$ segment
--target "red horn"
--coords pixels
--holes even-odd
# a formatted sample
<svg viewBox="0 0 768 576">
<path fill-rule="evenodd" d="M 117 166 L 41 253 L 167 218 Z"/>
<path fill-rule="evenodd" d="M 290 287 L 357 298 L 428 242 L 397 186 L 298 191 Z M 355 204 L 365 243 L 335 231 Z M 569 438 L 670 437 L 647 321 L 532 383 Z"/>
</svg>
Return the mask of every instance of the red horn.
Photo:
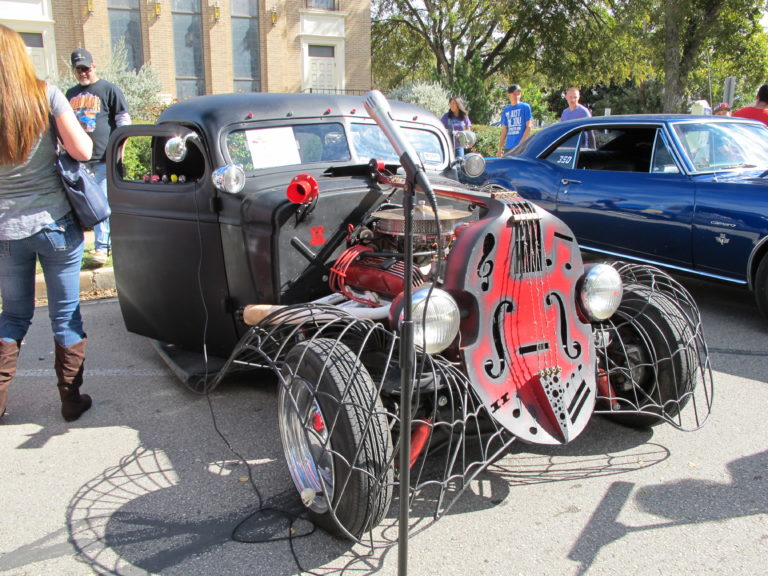
<svg viewBox="0 0 768 576">
<path fill-rule="evenodd" d="M 310 202 L 318 196 L 319 189 L 317 181 L 312 175 L 306 174 L 299 174 L 293 178 L 287 188 L 286 193 L 287 198 L 293 203 L 298 204 L 305 204 Z"/>
</svg>

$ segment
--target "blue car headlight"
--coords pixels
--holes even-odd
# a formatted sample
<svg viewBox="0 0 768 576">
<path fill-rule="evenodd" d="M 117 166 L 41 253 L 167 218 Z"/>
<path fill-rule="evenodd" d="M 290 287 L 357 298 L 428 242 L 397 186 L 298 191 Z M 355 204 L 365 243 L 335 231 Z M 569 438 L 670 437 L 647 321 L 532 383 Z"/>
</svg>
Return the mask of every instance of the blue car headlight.
<svg viewBox="0 0 768 576">
<path fill-rule="evenodd" d="M 580 281 L 579 288 L 579 296 L 582 309 L 590 321 L 601 321 L 610 318 L 617 309 L 621 301 L 623 293 L 623 283 L 617 270 L 608 264 L 593 264 L 585 267 L 585 272 Z"/>
</svg>

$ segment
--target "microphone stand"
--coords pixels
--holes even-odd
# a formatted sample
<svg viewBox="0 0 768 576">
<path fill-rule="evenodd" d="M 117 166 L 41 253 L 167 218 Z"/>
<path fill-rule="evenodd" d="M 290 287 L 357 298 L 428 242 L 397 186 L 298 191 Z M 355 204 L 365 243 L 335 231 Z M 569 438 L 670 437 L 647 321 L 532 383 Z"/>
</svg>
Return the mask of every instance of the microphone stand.
<svg viewBox="0 0 768 576">
<path fill-rule="evenodd" d="M 400 421 L 400 466 L 399 489 L 400 507 L 398 519 L 398 576 L 407 576 L 409 524 L 411 437 L 413 384 L 415 368 L 414 325 L 412 317 L 413 288 L 413 214 L 415 190 L 418 186 L 427 194 L 434 198 L 434 193 L 423 169 L 418 162 L 418 157 L 392 118 L 389 104 L 379 91 L 374 90 L 367 93 L 365 99 L 365 108 L 384 132 L 398 155 L 406 176 L 403 198 L 404 222 L 404 265 L 403 319 L 400 324 L 400 364 L 401 368 Z"/>
</svg>

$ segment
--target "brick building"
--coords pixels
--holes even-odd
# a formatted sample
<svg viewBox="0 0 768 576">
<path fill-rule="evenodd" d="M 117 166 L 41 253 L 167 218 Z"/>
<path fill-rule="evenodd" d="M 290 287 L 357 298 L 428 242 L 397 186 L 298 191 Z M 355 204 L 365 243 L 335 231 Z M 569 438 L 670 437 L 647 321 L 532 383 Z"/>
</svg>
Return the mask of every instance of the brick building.
<svg viewBox="0 0 768 576">
<path fill-rule="evenodd" d="M 148 62 L 162 84 L 162 93 L 180 98 L 204 94 L 253 91 L 273 92 L 330 91 L 362 92 L 371 88 L 370 0 L 0 0 L 0 22 L 22 33 L 41 77 L 65 72 L 70 52 L 77 47 L 84 47 L 92 53 L 97 64 L 107 62 L 114 46 L 121 40 L 125 43 L 129 64 L 136 68 Z"/>
</svg>

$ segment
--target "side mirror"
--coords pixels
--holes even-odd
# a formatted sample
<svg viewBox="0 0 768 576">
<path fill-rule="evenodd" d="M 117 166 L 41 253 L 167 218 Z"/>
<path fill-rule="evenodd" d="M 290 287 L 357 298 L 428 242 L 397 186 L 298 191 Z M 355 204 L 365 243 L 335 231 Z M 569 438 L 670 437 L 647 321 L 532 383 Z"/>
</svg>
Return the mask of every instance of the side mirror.
<svg viewBox="0 0 768 576">
<path fill-rule="evenodd" d="M 215 170 L 212 175 L 212 182 L 216 189 L 231 194 L 237 194 L 244 189 L 245 181 L 245 173 L 243 169 L 240 165 L 229 164 Z"/>
<path fill-rule="evenodd" d="M 475 145 L 477 139 L 476 135 L 473 131 L 467 130 L 462 131 L 458 131 L 454 133 L 455 142 L 459 146 L 463 148 L 470 148 Z"/>
<path fill-rule="evenodd" d="M 475 153 L 466 154 L 460 161 L 461 168 L 467 176 L 474 178 L 480 176 L 485 171 L 486 163 L 482 155 Z"/>
<path fill-rule="evenodd" d="M 182 136 L 175 136 L 166 141 L 164 148 L 164 151 L 167 158 L 176 163 L 183 161 L 187 154 L 187 140 L 191 139 L 194 141 L 199 142 L 198 134 L 190 132 Z"/>
</svg>

